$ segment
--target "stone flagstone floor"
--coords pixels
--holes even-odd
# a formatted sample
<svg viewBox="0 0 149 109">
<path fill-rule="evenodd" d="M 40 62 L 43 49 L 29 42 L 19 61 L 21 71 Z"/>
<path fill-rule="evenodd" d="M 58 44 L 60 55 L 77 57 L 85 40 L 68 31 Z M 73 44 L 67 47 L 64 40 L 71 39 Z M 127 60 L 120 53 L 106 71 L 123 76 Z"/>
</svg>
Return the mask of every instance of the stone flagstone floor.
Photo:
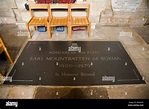
<svg viewBox="0 0 149 109">
<path fill-rule="evenodd" d="M 104 26 L 96 25 L 95 29 L 92 28 L 91 32 L 91 36 L 88 40 L 88 37 L 86 31 L 74 31 L 71 39 L 67 38 L 66 27 L 64 32 L 54 32 L 52 37 L 50 40 L 48 37 L 47 32 L 40 32 L 36 31 L 32 32 L 33 38 L 29 40 L 38 41 L 42 41 L 46 40 L 51 41 L 59 40 L 66 41 L 66 40 L 71 41 L 77 40 L 78 41 L 82 40 L 83 41 L 120 41 L 123 45 L 130 56 L 132 60 L 144 78 L 147 84 L 143 84 L 138 85 L 134 84 L 130 85 L 109 85 L 103 86 L 105 85 L 99 86 L 75 86 L 71 87 L 61 86 L 43 86 L 39 85 L 35 86 L 23 85 L 5 85 L 1 84 L 0 87 L 0 99 L 148 99 L 149 97 L 149 66 L 149 44 L 148 46 L 149 39 L 148 26 L 144 27 L 122 27 Z M 11 56 L 12 56 L 13 60 L 16 60 L 21 50 L 21 49 L 27 40 L 28 40 L 26 30 L 19 30 L 17 26 L 15 25 L 0 25 L 0 32 L 2 35 L 4 41 Z M 12 63 L 11 65 L 8 59 L 6 62 L 0 62 L 0 70 L 4 75 L 8 75 L 9 70 L 12 66 Z M 145 42 L 143 37 L 145 37 Z"/>
</svg>

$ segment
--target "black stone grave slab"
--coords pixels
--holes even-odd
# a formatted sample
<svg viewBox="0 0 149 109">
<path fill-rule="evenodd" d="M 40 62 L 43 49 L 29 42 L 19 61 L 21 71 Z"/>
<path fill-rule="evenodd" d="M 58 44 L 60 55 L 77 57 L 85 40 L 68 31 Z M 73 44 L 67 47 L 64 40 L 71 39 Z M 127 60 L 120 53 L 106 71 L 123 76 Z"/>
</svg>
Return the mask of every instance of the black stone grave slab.
<svg viewBox="0 0 149 109">
<path fill-rule="evenodd" d="M 41 85 L 64 86 L 81 86 L 102 85 L 109 85 L 132 84 L 145 84 L 145 82 L 141 76 L 139 72 L 129 56 L 120 42 L 116 41 L 29 41 L 24 48 L 21 54 L 14 65 L 10 72 L 8 77 L 4 83 L 4 84 L 21 85 Z"/>
</svg>

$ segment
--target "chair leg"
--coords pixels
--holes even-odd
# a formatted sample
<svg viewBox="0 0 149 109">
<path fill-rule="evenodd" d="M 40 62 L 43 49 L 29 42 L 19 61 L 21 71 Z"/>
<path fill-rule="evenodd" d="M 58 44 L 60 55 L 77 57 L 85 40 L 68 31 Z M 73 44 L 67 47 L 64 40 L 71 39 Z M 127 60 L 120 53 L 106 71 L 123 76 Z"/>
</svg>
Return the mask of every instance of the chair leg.
<svg viewBox="0 0 149 109">
<path fill-rule="evenodd" d="M 36 26 L 34 26 L 34 30 L 36 30 Z"/>
<path fill-rule="evenodd" d="M 31 39 L 32 38 L 31 35 L 30 31 L 29 26 L 27 23 L 26 25 L 28 33 L 28 37 Z"/>
<path fill-rule="evenodd" d="M 47 25 L 48 36 L 51 40 L 51 28 L 48 22 Z"/>
<path fill-rule="evenodd" d="M 70 23 L 68 25 L 68 34 L 69 38 L 72 38 L 72 27 Z"/>
<path fill-rule="evenodd" d="M 91 23 L 89 23 L 89 25 L 87 27 L 88 34 L 88 38 L 90 38 L 91 32 Z"/>
<path fill-rule="evenodd" d="M 72 27 L 69 27 L 69 34 L 68 32 L 69 38 L 72 38 Z"/>
<path fill-rule="evenodd" d="M 68 32 L 69 38 L 72 38 L 72 25 L 69 21 L 68 28 Z"/>
</svg>

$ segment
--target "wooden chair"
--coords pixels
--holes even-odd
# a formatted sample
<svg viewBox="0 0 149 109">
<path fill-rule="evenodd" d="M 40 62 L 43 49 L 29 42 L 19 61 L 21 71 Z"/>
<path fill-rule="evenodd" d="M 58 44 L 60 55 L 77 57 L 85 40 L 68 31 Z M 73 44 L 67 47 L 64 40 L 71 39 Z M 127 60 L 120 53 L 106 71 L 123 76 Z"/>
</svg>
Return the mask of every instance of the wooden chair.
<svg viewBox="0 0 149 109">
<path fill-rule="evenodd" d="M 71 7 L 70 11 L 71 15 L 70 16 L 70 25 L 69 29 L 70 37 L 72 36 L 72 28 L 75 27 L 87 27 L 88 37 L 90 37 L 90 33 L 91 29 L 90 31 L 91 27 L 91 23 L 89 19 L 90 15 L 90 4 L 70 4 L 70 9 Z M 87 14 L 84 16 L 77 16 L 73 15 L 73 11 L 78 12 L 76 11 L 80 12 L 84 12 Z"/>
<path fill-rule="evenodd" d="M 70 19 L 69 15 L 70 11 L 69 4 L 50 4 L 50 10 L 49 14 L 50 12 L 49 22 L 47 24 L 48 35 L 51 39 L 52 34 L 51 33 L 54 27 L 61 26 L 65 26 L 63 27 L 67 26 L 65 27 L 69 28 L 69 19 Z M 65 12 L 68 14 L 66 15 L 56 15 L 52 14 L 55 12 Z M 69 32 L 68 35 L 69 37 Z"/>
<path fill-rule="evenodd" d="M 0 54 L 4 51 L 6 54 L 11 63 L 13 63 L 13 62 L 10 56 L 4 43 L 1 37 L 1 34 L 0 37 Z"/>
<path fill-rule="evenodd" d="M 31 35 L 30 29 L 29 28 L 30 26 L 34 26 L 35 31 L 36 29 L 36 27 L 39 26 L 46 26 L 44 27 L 48 26 L 46 25 L 49 19 L 49 5 L 47 4 L 30 4 L 29 7 L 31 17 L 29 21 L 28 21 L 26 25 L 30 40 L 32 38 Z M 43 16 L 41 17 L 35 16 L 34 12 L 35 14 L 35 10 L 37 12 L 41 10 L 46 10 L 48 12 L 48 16 Z"/>
</svg>

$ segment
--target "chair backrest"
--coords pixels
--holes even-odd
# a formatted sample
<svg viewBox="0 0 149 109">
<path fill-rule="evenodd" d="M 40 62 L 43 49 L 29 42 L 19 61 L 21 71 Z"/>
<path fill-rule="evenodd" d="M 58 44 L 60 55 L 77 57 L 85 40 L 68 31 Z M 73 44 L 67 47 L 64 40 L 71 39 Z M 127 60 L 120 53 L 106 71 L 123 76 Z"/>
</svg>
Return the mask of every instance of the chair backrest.
<svg viewBox="0 0 149 109">
<path fill-rule="evenodd" d="M 37 11 L 42 10 L 46 10 L 48 13 L 48 18 L 50 14 L 49 11 L 49 4 L 29 4 L 29 8 L 31 17 L 35 16 L 34 15 L 34 13 L 37 9 Z"/>
<path fill-rule="evenodd" d="M 50 6 L 50 17 L 53 17 L 53 16 L 58 16 L 58 17 L 68 17 L 69 19 L 70 7 L 69 4 L 50 4 L 49 6 Z M 57 15 L 56 12 L 58 12 Z M 55 14 L 54 14 L 55 13 Z"/>
<path fill-rule="evenodd" d="M 72 13 L 73 9 L 75 11 L 76 9 L 76 12 L 81 12 L 81 13 L 85 12 L 87 17 L 89 18 L 90 16 L 90 4 L 86 4 L 88 3 L 84 4 L 70 4 L 71 17 L 72 16 L 74 15 L 72 15 L 73 11 Z M 79 14 L 79 16 L 80 16 L 80 15 Z"/>
</svg>

